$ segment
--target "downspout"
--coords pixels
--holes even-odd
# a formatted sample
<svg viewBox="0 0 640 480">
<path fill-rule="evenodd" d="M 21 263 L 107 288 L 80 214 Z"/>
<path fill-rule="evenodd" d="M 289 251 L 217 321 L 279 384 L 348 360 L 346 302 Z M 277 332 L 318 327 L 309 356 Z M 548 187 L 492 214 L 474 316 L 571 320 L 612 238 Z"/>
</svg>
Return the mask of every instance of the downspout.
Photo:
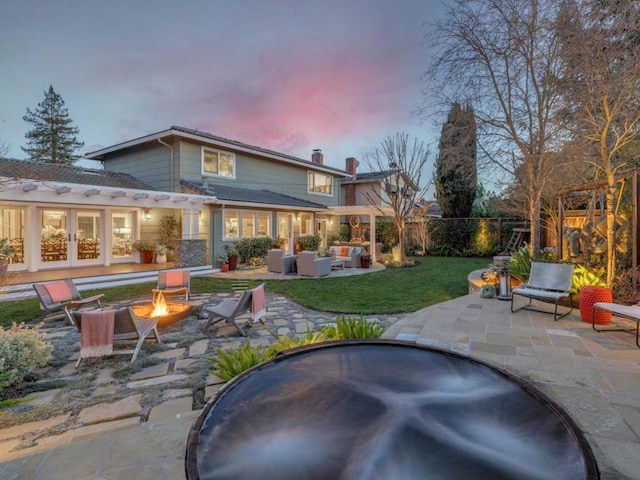
<svg viewBox="0 0 640 480">
<path fill-rule="evenodd" d="M 165 146 L 171 150 L 171 163 L 170 167 L 171 173 L 171 192 L 174 192 L 174 148 L 170 145 L 166 143 L 160 138 L 158 138 L 158 142 L 162 145 Z"/>
</svg>

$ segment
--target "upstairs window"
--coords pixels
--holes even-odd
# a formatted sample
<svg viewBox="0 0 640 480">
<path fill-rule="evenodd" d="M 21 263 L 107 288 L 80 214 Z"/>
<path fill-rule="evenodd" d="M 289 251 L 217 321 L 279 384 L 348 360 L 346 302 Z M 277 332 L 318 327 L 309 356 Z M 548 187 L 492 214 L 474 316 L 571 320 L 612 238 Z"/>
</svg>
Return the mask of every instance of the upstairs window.
<svg viewBox="0 0 640 480">
<path fill-rule="evenodd" d="M 202 150 L 202 166 L 203 174 L 235 178 L 235 154 L 228 152 L 204 148 Z"/>
<path fill-rule="evenodd" d="M 327 195 L 333 195 L 333 177 L 328 175 L 323 174 L 309 171 L 308 174 L 308 193 L 311 193 Z"/>
</svg>

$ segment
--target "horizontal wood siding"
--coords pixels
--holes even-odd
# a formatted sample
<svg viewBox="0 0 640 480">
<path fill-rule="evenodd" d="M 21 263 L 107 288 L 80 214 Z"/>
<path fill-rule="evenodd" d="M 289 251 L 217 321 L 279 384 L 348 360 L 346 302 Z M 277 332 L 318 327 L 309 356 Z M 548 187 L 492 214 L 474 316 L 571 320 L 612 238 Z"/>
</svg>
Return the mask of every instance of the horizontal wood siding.
<svg viewBox="0 0 640 480">
<path fill-rule="evenodd" d="M 153 145 L 147 145 L 143 148 L 130 149 L 125 152 L 118 152 L 116 157 L 108 158 L 104 163 L 105 170 L 114 171 L 125 173 L 137 178 L 142 181 L 159 190 L 166 191 L 171 191 L 171 174 L 170 170 L 171 158 L 171 149 L 159 144 L 157 146 Z"/>
<path fill-rule="evenodd" d="M 330 206 L 339 205 L 339 188 L 337 184 L 338 177 L 334 175 L 334 196 L 329 196 L 311 194 L 307 193 L 307 173 L 309 169 L 303 165 L 299 167 L 251 156 L 244 153 L 236 153 L 236 179 L 213 176 L 203 176 L 201 166 L 201 145 L 185 142 L 181 142 L 179 149 L 180 153 L 181 173 L 182 178 L 189 181 L 200 183 L 205 181 L 211 184 L 227 185 L 258 190 L 267 190 Z"/>
</svg>

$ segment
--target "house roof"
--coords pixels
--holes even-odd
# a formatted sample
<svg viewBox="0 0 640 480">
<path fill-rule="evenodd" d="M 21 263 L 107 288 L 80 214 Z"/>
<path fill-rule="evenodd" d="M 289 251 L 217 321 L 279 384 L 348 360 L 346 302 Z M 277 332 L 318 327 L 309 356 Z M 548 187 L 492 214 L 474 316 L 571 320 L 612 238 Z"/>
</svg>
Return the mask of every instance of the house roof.
<svg viewBox="0 0 640 480">
<path fill-rule="evenodd" d="M 385 170 L 383 171 L 373 172 L 357 173 L 356 178 L 348 178 L 341 181 L 341 184 L 345 184 L 366 183 L 370 182 L 379 181 L 390 176 L 395 173 L 395 170 Z"/>
<path fill-rule="evenodd" d="M 188 189 L 202 195 L 207 195 L 216 197 L 218 203 L 257 204 L 274 205 L 302 209 L 325 210 L 329 207 L 325 205 L 267 190 L 258 190 L 221 185 L 203 184 L 181 180 L 180 183 Z"/>
<path fill-rule="evenodd" d="M 146 190 L 158 190 L 128 174 L 66 165 L 37 162 L 26 160 L 9 159 L 0 157 L 0 176 L 17 179 L 25 179 L 87 185 Z"/>
<path fill-rule="evenodd" d="M 98 160 L 108 160 L 108 155 L 121 150 L 151 142 L 157 142 L 158 139 L 174 136 L 233 150 L 245 152 L 289 163 L 297 164 L 304 167 L 331 173 L 335 175 L 350 176 L 345 170 L 315 163 L 311 161 L 230 139 L 214 135 L 210 133 L 179 126 L 171 126 L 169 129 L 140 137 L 108 147 L 92 152 L 85 154 L 86 158 Z"/>
</svg>

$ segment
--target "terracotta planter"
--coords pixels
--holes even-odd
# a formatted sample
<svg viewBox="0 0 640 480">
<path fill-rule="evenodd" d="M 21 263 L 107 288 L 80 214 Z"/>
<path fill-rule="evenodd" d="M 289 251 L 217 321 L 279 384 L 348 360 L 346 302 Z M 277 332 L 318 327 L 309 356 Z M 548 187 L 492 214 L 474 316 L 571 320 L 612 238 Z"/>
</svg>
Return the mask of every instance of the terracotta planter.
<svg viewBox="0 0 640 480">
<path fill-rule="evenodd" d="M 228 272 L 229 270 L 229 264 L 227 263 L 220 265 L 221 272 Z"/>
<path fill-rule="evenodd" d="M 229 271 L 234 271 L 237 269 L 238 263 L 238 255 L 230 255 L 229 258 L 228 262 L 229 266 Z"/>
<path fill-rule="evenodd" d="M 153 261 L 155 252 L 152 250 L 148 250 L 150 251 L 141 251 L 140 254 L 141 259 L 141 263 L 146 264 L 151 264 Z"/>
<path fill-rule="evenodd" d="M 600 302 L 613 302 L 612 293 L 611 289 L 607 287 L 591 286 L 585 286 L 580 289 L 580 295 L 579 302 L 581 317 L 584 322 L 588 323 L 592 323 L 592 308 L 595 303 Z M 595 324 L 608 324 L 611 319 L 611 313 L 606 311 L 598 310 L 595 316 Z"/>
</svg>

